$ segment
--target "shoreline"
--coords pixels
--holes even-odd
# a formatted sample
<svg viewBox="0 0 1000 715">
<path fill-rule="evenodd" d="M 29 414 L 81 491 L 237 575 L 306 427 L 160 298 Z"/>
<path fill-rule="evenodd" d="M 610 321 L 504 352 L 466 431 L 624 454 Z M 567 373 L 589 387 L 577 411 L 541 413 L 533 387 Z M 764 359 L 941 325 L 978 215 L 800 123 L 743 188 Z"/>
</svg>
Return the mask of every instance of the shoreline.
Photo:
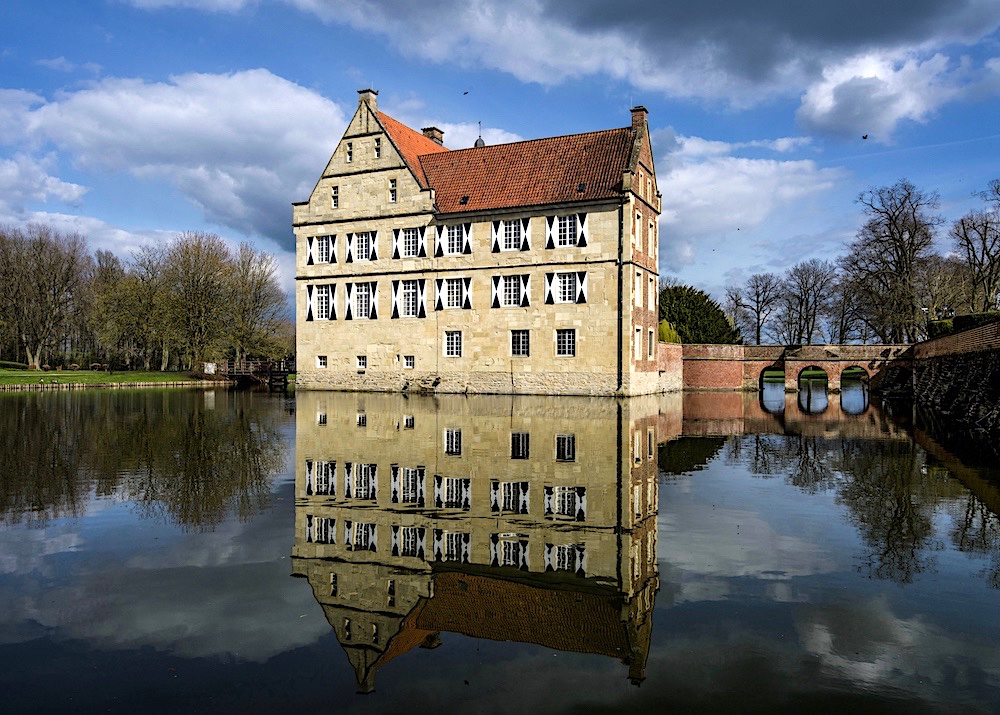
<svg viewBox="0 0 1000 715">
<path fill-rule="evenodd" d="M 36 391 L 57 390 L 93 389 L 119 389 L 157 387 L 199 387 L 203 388 L 218 387 L 230 387 L 236 383 L 224 380 L 218 381 L 183 380 L 184 381 L 136 382 L 86 383 L 70 382 L 47 382 L 0 385 L 0 392 Z"/>
</svg>

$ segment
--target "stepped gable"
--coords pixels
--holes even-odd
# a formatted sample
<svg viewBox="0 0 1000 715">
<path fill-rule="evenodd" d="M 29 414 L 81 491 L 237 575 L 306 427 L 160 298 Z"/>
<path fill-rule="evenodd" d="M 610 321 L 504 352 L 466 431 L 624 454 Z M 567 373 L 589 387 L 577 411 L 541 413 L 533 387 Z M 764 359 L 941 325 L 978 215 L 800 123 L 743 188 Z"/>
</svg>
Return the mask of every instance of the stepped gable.
<svg viewBox="0 0 1000 715">
<path fill-rule="evenodd" d="M 440 214 L 614 199 L 620 196 L 623 174 L 628 170 L 635 134 L 631 127 L 578 134 L 420 155 L 419 162 L 430 187 L 435 190 L 435 202 Z"/>
<path fill-rule="evenodd" d="M 429 188 L 429 184 L 419 161 L 419 156 L 448 152 L 447 148 L 439 144 L 422 133 L 408 127 L 384 113 L 377 112 L 378 119 L 420 184 L 423 189 Z"/>
</svg>

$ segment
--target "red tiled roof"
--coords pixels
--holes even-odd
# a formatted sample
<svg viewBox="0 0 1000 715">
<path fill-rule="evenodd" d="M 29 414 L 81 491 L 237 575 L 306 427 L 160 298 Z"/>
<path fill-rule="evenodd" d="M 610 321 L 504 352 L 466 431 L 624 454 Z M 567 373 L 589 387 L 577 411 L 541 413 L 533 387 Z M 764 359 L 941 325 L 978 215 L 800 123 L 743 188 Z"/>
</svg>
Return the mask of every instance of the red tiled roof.
<svg viewBox="0 0 1000 715">
<path fill-rule="evenodd" d="M 442 213 L 498 209 L 615 198 L 620 195 L 622 176 L 627 169 L 632 150 L 634 134 L 630 127 L 423 155 L 419 160 L 430 186 L 435 189 L 437 209 Z"/>
<path fill-rule="evenodd" d="M 428 187 L 428 182 L 418 159 L 419 156 L 450 151 L 445 147 L 440 145 L 420 132 L 412 129 L 385 114 L 378 111 L 377 115 L 380 122 L 403 157 L 415 174 L 418 181 L 424 189 Z"/>
</svg>

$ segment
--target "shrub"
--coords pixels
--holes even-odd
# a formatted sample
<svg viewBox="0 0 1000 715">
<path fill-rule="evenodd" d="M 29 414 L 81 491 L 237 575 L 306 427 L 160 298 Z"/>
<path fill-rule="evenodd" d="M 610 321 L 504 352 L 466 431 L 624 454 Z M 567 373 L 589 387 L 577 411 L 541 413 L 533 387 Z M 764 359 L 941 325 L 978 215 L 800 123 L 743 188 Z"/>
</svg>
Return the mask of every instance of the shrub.
<svg viewBox="0 0 1000 715">
<path fill-rule="evenodd" d="M 659 322 L 658 331 L 659 341 L 671 343 L 682 343 L 681 339 L 675 328 L 666 319 Z"/>
<path fill-rule="evenodd" d="M 959 331 L 967 330 L 995 322 L 1000 321 L 1000 311 L 988 311 L 990 312 L 975 313 L 963 315 L 958 315 L 953 318 L 954 330 Z"/>
<path fill-rule="evenodd" d="M 954 325 L 952 319 L 943 319 L 928 322 L 928 338 L 931 339 L 942 337 L 950 334 L 954 332 Z"/>
</svg>

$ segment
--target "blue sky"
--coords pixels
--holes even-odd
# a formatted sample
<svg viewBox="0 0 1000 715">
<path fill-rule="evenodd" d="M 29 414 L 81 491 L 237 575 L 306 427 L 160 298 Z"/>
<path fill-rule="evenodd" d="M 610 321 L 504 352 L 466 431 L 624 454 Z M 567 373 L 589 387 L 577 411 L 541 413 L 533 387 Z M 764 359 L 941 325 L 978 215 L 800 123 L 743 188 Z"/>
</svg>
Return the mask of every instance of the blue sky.
<svg viewBox="0 0 1000 715">
<path fill-rule="evenodd" d="M 214 231 L 233 244 L 246 239 L 279 258 L 283 284 L 290 292 L 295 268 L 290 203 L 306 199 L 357 104 L 356 89 L 378 89 L 379 109 L 414 127 L 439 126 L 450 149 L 471 146 L 480 129 L 489 143 L 627 126 L 631 105 L 647 106 L 663 207 L 660 264 L 662 275 L 723 295 L 724 287 L 759 271 L 781 272 L 802 259 L 837 257 L 863 220 L 855 199 L 860 191 L 904 178 L 941 196 L 940 251 L 948 251 L 947 226 L 981 201 L 972 195 L 1000 176 L 1000 6 L 995 0 L 800 0 L 639 2 L 630 0 L 170 0 L 6 0 L 0 29 L 0 225 L 40 221 L 87 236 L 92 250 L 109 249 L 126 259 L 130 251 L 187 230 Z"/>
</svg>

